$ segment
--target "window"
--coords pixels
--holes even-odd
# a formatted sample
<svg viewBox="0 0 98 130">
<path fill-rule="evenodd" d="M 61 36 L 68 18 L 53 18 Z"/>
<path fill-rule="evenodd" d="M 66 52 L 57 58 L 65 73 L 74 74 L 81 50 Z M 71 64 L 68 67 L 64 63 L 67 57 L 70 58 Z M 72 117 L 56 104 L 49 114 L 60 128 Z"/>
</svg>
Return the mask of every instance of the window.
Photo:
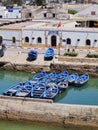
<svg viewBox="0 0 98 130">
<path fill-rule="evenodd" d="M 25 37 L 25 42 L 28 43 L 29 43 L 29 37 Z"/>
<path fill-rule="evenodd" d="M 64 42 L 66 42 L 66 40 L 64 39 L 61 40 Z"/>
<path fill-rule="evenodd" d="M 0 46 L 2 44 L 3 40 L 2 36 L 0 36 Z"/>
<path fill-rule="evenodd" d="M 67 44 L 71 44 L 71 39 L 69 38 L 68 37 L 66 41 L 68 42 L 66 42 Z"/>
<path fill-rule="evenodd" d="M 44 17 L 47 17 L 47 15 L 48 14 L 44 13 Z"/>
<path fill-rule="evenodd" d="M 42 39 L 39 37 L 38 36 L 37 43 L 42 43 Z"/>
<path fill-rule="evenodd" d="M 29 13 L 29 17 L 32 17 L 32 13 Z"/>
<path fill-rule="evenodd" d="M 95 15 L 97 13 L 95 11 L 91 11 L 91 15 Z"/>
<path fill-rule="evenodd" d="M 55 13 L 53 13 L 53 18 L 55 18 Z"/>
<path fill-rule="evenodd" d="M 11 9 L 9 9 L 8 12 L 13 12 L 13 10 Z"/>
<path fill-rule="evenodd" d="M 16 43 L 16 38 L 14 37 L 12 37 L 12 43 Z"/>
<path fill-rule="evenodd" d="M 88 38 L 86 41 L 86 45 L 89 46 L 91 45 L 91 42 Z"/>
<path fill-rule="evenodd" d="M 78 43 L 80 40 L 81 39 L 77 39 Z"/>
<path fill-rule="evenodd" d="M 97 42 L 96 38 L 94 41 L 95 42 Z"/>
</svg>

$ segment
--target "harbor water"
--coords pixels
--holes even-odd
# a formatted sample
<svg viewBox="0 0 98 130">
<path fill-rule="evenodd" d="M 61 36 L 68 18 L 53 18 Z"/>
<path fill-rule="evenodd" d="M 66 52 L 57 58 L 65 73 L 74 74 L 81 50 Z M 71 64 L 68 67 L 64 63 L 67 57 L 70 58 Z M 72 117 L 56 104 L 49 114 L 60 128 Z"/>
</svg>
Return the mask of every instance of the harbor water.
<svg viewBox="0 0 98 130">
<path fill-rule="evenodd" d="M 78 87 L 70 86 L 69 87 L 65 92 L 59 94 L 54 101 L 54 102 L 58 103 L 71 104 L 88 105 L 97 105 L 98 107 L 98 78 L 90 78 L 90 79 L 87 84 L 79 88 Z M 36 123 L 32 122 L 28 122 L 24 123 L 25 122 L 6 121 L 0 121 L 0 129 L 5 130 L 28 130 L 26 129 L 31 130 L 63 130 L 84 130 L 84 126 L 83 128 L 62 128 L 58 126 L 54 126 L 49 124 Z M 20 82 L 24 82 L 32 78 L 34 74 L 30 73 L 20 72 L 16 72 L 10 71 L 0 70 L 0 93 L 2 96 L 2 93 L 13 85 L 18 83 Z M 86 130 L 97 130 L 97 128 L 86 128 Z"/>
</svg>

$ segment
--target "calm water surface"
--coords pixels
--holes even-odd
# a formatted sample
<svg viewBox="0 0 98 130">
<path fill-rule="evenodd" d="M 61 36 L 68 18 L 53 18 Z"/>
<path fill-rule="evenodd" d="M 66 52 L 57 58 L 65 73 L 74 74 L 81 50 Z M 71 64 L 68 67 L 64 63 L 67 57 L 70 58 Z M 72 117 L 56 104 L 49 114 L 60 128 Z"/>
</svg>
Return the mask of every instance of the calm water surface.
<svg viewBox="0 0 98 130">
<path fill-rule="evenodd" d="M 0 130 L 98 130 L 97 128 L 89 128 L 85 127 L 87 128 L 84 127 L 80 128 L 81 127 L 74 128 L 76 127 L 71 128 L 67 127 L 66 128 L 54 125 L 48 124 L 39 123 L 29 122 L 23 122 L 9 121 L 0 121 Z"/>
<path fill-rule="evenodd" d="M 89 82 L 84 86 L 79 88 L 73 87 L 74 86 L 69 86 L 69 88 L 63 93 L 58 95 L 56 99 L 53 101 L 55 102 L 71 104 L 75 104 L 92 105 L 98 105 L 98 79 L 96 78 L 90 78 Z M 6 121 L 0 121 L 0 130 L 79 130 L 98 130 L 95 128 L 63 128 L 55 126 L 39 123 L 32 123 L 28 122 L 24 123 L 25 122 Z M 9 88 L 14 84 L 21 82 L 27 81 L 27 80 L 31 79 L 34 74 L 21 72 L 5 71 L 3 70 L 2 72 L 0 69 L 0 94 Z"/>
</svg>

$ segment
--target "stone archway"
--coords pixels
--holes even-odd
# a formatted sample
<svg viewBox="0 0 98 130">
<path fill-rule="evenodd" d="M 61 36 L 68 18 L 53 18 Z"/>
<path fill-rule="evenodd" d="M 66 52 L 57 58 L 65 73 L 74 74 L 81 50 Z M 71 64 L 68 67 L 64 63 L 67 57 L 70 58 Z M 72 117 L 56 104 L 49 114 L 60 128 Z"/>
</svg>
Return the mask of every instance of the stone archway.
<svg viewBox="0 0 98 130">
<path fill-rule="evenodd" d="M 57 38 L 54 34 L 52 37 L 51 35 L 51 45 L 52 47 L 56 47 L 57 43 Z"/>
</svg>

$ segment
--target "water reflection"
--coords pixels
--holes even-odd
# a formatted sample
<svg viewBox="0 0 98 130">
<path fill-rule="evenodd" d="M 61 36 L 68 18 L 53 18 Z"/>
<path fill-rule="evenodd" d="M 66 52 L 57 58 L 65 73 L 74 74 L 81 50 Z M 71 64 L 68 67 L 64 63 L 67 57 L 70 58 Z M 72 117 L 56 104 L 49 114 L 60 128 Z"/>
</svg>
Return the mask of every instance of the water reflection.
<svg viewBox="0 0 98 130">
<path fill-rule="evenodd" d="M 18 121 L 17 122 L 15 121 L 5 121 L 1 120 L 0 123 L 0 129 L 3 130 L 98 130 L 98 128 L 88 127 L 64 127 L 66 128 L 56 125 L 43 123 L 31 122 L 26 122 L 20 121 L 22 122 Z"/>
</svg>

